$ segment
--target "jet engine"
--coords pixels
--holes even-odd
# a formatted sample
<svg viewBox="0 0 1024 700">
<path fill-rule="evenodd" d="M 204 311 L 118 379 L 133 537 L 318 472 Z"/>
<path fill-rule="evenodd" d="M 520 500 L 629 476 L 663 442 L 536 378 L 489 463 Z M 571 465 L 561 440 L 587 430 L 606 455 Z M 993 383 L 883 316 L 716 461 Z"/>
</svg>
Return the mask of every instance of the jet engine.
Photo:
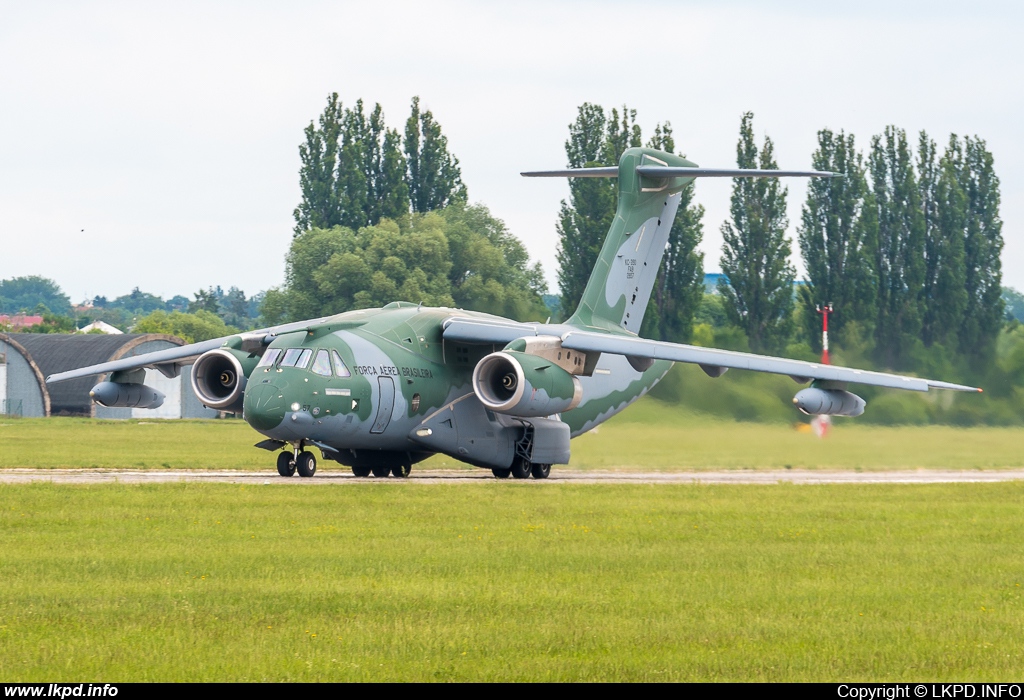
<svg viewBox="0 0 1024 700">
<path fill-rule="evenodd" d="M 810 387 L 800 391 L 793 397 L 793 402 L 801 412 L 810 415 L 833 415 L 853 417 L 861 415 L 864 411 L 866 403 L 862 398 L 847 391 L 835 389 L 825 389 Z"/>
<path fill-rule="evenodd" d="M 143 384 L 105 381 L 94 386 L 90 392 L 90 399 L 106 407 L 119 407 L 153 409 L 160 407 L 164 403 L 165 395 L 159 391 Z"/>
<path fill-rule="evenodd" d="M 484 405 L 493 411 L 519 417 L 543 417 L 570 410 L 576 407 L 582 398 L 582 388 L 578 378 L 548 359 L 516 351 L 505 350 L 493 353 L 483 358 L 475 367 L 472 381 L 475 394 Z"/>
<path fill-rule="evenodd" d="M 203 353 L 193 365 L 191 381 L 194 392 L 204 406 L 213 409 L 224 411 L 237 412 L 242 410 L 244 391 L 248 377 L 259 361 L 259 357 L 233 348 L 223 347 Z"/>
</svg>

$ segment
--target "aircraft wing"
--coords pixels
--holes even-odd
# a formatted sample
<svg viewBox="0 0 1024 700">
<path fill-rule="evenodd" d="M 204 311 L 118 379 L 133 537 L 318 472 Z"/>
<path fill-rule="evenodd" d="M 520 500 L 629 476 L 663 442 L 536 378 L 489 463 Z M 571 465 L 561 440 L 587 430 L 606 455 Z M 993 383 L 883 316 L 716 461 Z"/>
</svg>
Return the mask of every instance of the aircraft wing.
<svg viewBox="0 0 1024 700">
<path fill-rule="evenodd" d="M 255 348 L 265 346 L 273 336 L 305 329 L 326 319 L 315 319 L 246 332 L 125 358 L 109 362 L 88 366 L 51 375 L 46 378 L 46 383 L 51 384 L 83 377 L 142 368 L 151 368 L 156 369 L 169 376 L 176 376 L 179 367 L 193 362 L 204 353 L 222 346 L 229 338 L 242 337 L 243 349 Z"/>
<path fill-rule="evenodd" d="M 445 339 L 482 343 L 507 343 L 518 338 L 542 335 L 559 336 L 563 348 L 585 352 L 608 353 L 635 357 L 697 364 L 715 377 L 728 367 L 789 376 L 800 383 L 816 380 L 860 384 L 925 392 L 932 388 L 976 392 L 978 388 L 946 382 L 754 354 L 644 339 L 634 336 L 586 331 L 563 325 L 523 324 L 513 322 L 499 323 L 467 318 L 453 318 L 446 323 L 444 334 Z"/>
</svg>

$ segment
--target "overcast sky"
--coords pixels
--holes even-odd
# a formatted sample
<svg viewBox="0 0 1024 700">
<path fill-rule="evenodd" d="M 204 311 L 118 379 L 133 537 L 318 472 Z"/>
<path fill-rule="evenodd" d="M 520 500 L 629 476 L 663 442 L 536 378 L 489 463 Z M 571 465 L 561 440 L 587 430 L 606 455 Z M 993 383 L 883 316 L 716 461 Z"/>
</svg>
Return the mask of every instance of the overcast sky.
<svg viewBox="0 0 1024 700">
<path fill-rule="evenodd" d="M 751 109 L 758 138 L 771 136 L 781 168 L 807 168 L 819 128 L 853 132 L 862 148 L 889 123 L 902 127 L 913 137 L 923 128 L 942 145 L 950 133 L 975 134 L 988 141 L 1002 185 L 1004 283 L 1024 290 L 1024 141 L 1021 137 L 1024 13 L 1011 3 L 947 2 L 666 2 L 545 2 L 31 3 L 2 1 L 0 9 L 0 278 L 38 273 L 56 280 L 75 302 L 98 294 L 115 297 L 136 287 L 166 297 L 212 285 L 237 286 L 250 293 L 281 284 L 298 191 L 298 148 L 304 126 L 321 112 L 328 93 L 337 91 L 345 104 L 380 102 L 389 125 L 402 127 L 414 94 L 439 120 L 460 163 L 471 201 L 485 203 L 543 264 L 554 292 L 557 210 L 569 191 L 564 181 L 520 178 L 521 170 L 562 167 L 568 125 L 582 102 L 634 107 L 647 137 L 657 121 L 671 121 L 679 150 L 702 166 L 733 167 L 740 116 Z M 728 213 L 730 181 L 700 181 L 695 196 L 705 207 L 705 268 L 718 270 L 721 224 Z M 804 184 L 789 180 L 790 235 L 795 237 Z"/>
</svg>

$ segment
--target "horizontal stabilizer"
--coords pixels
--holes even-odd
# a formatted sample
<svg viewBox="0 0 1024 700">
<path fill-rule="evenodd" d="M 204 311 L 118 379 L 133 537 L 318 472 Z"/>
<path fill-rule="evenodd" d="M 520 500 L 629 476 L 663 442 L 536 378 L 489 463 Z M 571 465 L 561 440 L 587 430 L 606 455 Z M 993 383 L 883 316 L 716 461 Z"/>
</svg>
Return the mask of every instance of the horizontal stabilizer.
<svg viewBox="0 0 1024 700">
<path fill-rule="evenodd" d="M 805 177 L 842 178 L 842 174 L 824 171 L 769 170 L 753 169 L 719 169 L 692 167 L 672 167 L 656 165 L 641 165 L 636 168 L 637 173 L 645 177 L 656 178 L 686 178 L 709 177 L 734 178 L 743 177 Z M 523 177 L 565 177 L 588 178 L 618 178 L 618 167 L 594 167 L 588 168 L 522 172 Z"/>
<path fill-rule="evenodd" d="M 645 177 L 658 178 L 681 177 L 726 177 L 730 178 L 745 177 L 819 177 L 828 178 L 843 177 L 842 174 L 825 171 L 803 171 L 771 169 L 767 170 L 757 169 L 721 169 L 678 167 L 669 167 L 654 165 L 641 165 L 636 168 L 637 172 Z"/>
</svg>

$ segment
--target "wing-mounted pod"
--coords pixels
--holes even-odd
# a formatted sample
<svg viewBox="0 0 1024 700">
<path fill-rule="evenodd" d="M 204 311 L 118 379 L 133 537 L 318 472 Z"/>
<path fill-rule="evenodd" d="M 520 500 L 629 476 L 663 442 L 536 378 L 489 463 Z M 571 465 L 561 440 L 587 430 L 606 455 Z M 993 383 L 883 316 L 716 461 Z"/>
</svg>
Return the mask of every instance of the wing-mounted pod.
<svg viewBox="0 0 1024 700">
<path fill-rule="evenodd" d="M 493 353 L 483 358 L 474 369 L 473 380 L 474 392 L 483 405 L 496 412 L 519 417 L 535 417 L 548 416 L 570 410 L 578 406 L 582 398 L 582 388 L 577 375 L 584 374 L 589 365 L 586 353 L 562 349 L 558 337 L 518 338 L 501 351 Z"/>
<path fill-rule="evenodd" d="M 863 414 L 866 404 L 862 398 L 846 390 L 835 388 L 828 388 L 810 387 L 800 391 L 793 397 L 793 402 L 800 411 L 808 415 L 831 415 L 853 417 Z"/>
<path fill-rule="evenodd" d="M 107 381 L 101 382 L 92 388 L 89 395 L 93 401 L 107 407 L 115 407 L 153 409 L 159 408 L 163 404 L 165 397 L 163 393 L 144 384 L 145 376 L 145 369 L 138 370 L 114 372 Z"/>
<path fill-rule="evenodd" d="M 232 336 L 223 347 L 206 352 L 195 361 L 191 376 L 192 389 L 205 407 L 222 411 L 237 412 L 242 410 L 244 392 L 247 380 L 260 360 L 264 350 L 263 338 L 247 340 L 251 350 L 246 349 L 246 336 Z"/>
</svg>

